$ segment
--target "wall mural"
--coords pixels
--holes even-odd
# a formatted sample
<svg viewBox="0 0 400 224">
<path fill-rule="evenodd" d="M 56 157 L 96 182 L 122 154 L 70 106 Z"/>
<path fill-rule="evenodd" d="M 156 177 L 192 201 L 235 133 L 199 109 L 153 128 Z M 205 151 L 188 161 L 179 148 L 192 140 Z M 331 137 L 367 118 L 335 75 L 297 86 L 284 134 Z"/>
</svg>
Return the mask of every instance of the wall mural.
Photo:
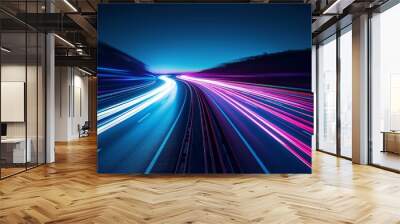
<svg viewBox="0 0 400 224">
<path fill-rule="evenodd" d="M 172 173 L 176 174 L 231 173 L 311 173 L 311 138 L 313 131 L 313 96 L 311 90 L 311 11 L 309 5 L 231 4 L 104 4 L 99 6 L 98 27 L 98 97 L 97 127 L 98 141 L 98 173 Z"/>
</svg>

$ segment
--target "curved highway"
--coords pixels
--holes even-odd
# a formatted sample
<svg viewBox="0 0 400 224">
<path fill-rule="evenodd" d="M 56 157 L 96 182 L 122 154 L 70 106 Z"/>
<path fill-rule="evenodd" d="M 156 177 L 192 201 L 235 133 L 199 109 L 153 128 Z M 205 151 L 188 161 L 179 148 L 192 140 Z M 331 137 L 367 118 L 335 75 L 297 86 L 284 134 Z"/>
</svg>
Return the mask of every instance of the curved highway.
<svg viewBox="0 0 400 224">
<path fill-rule="evenodd" d="M 145 76 L 131 80 L 114 80 L 116 76 L 104 79 L 102 85 L 107 87 L 98 96 L 99 107 L 98 112 L 98 154 L 99 172 L 106 173 L 304 173 L 311 172 L 311 144 L 313 105 L 312 94 L 300 91 L 217 79 L 205 79 L 182 74 L 177 76 Z"/>
</svg>

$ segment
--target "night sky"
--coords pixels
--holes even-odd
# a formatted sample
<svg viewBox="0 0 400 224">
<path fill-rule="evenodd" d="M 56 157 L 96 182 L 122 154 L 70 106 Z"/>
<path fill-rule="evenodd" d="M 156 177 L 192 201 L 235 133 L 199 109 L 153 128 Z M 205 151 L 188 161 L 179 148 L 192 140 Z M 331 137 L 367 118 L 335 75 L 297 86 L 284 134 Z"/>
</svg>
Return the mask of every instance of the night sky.
<svg viewBox="0 0 400 224">
<path fill-rule="evenodd" d="M 145 63 L 150 71 L 158 73 L 165 73 L 197 71 L 214 67 L 220 64 L 246 57 L 289 50 L 304 49 L 311 47 L 311 11 L 309 5 L 261 4 L 101 4 L 99 8 L 98 23 L 99 41 L 107 44 Z"/>
</svg>

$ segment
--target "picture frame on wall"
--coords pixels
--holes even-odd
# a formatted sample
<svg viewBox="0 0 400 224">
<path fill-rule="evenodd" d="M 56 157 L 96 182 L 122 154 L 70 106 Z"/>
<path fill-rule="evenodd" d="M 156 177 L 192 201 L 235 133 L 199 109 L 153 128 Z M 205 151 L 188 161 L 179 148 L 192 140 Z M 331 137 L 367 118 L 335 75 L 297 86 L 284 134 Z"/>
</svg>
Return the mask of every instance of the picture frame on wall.
<svg viewBox="0 0 400 224">
<path fill-rule="evenodd" d="M 311 91 L 311 10 L 308 4 L 115 4 L 100 4 L 98 15 L 98 107 L 97 115 L 98 129 L 98 173 L 152 174 L 156 173 L 175 174 L 249 173 L 311 173 L 312 160 L 311 139 L 313 132 L 313 95 Z"/>
</svg>

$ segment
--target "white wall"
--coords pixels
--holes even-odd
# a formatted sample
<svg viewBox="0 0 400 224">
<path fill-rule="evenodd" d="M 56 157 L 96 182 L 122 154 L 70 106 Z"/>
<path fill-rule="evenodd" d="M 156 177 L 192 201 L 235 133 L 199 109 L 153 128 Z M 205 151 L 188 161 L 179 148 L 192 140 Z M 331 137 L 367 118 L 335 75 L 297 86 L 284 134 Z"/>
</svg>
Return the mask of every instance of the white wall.
<svg viewBox="0 0 400 224">
<path fill-rule="evenodd" d="M 69 114 L 68 110 L 69 106 L 69 99 L 68 90 L 70 82 L 69 72 L 69 68 L 65 67 L 56 67 L 55 70 L 55 141 L 67 141 L 69 137 L 68 138 L 69 129 L 68 120 Z"/>
<path fill-rule="evenodd" d="M 25 82 L 25 64 L 21 65 L 17 64 L 6 64 L 1 66 L 1 75 L 2 81 L 20 81 Z"/>
<path fill-rule="evenodd" d="M 25 64 L 23 65 L 15 64 L 1 65 L 1 81 L 14 81 L 25 82 L 25 73 L 26 75 L 25 68 Z M 25 137 L 25 123 L 23 122 L 10 122 L 12 123 L 7 123 L 7 137 Z M 1 108 L 1 110 L 5 110 L 8 108 Z"/>
<path fill-rule="evenodd" d="M 38 162 L 43 163 L 44 159 L 44 138 L 45 133 L 44 128 L 45 123 L 44 118 L 44 92 L 43 85 L 44 87 L 42 68 L 40 67 L 28 65 L 27 68 L 23 62 L 23 64 L 17 63 L 6 63 L 1 65 L 1 82 L 24 82 L 26 85 L 26 105 L 22 109 L 24 114 L 26 111 L 27 120 L 22 122 L 6 122 L 7 126 L 7 137 L 12 138 L 24 138 L 26 136 L 30 139 L 32 154 L 32 161 L 36 163 L 36 158 L 39 158 Z M 10 110 L 10 108 L 0 108 L 3 110 Z M 36 153 L 40 153 L 38 157 Z M 1 97 L 7 97 L 6 95 Z"/>
<path fill-rule="evenodd" d="M 55 100 L 55 141 L 70 141 L 79 137 L 78 129 L 78 125 L 83 125 L 85 121 L 88 121 L 88 78 L 81 72 L 75 68 L 69 67 L 56 67 Z"/>
<path fill-rule="evenodd" d="M 71 122 L 72 130 L 71 135 L 75 138 L 79 137 L 78 129 L 77 127 L 79 123 L 81 126 L 86 122 L 84 121 L 88 121 L 88 77 L 86 76 L 82 76 L 82 73 L 79 72 L 77 76 L 75 72 L 74 78 L 74 93 L 75 95 L 73 96 L 74 102 L 74 107 L 72 108 L 72 112 L 73 118 Z M 77 70 L 74 71 L 76 72 Z"/>
</svg>

